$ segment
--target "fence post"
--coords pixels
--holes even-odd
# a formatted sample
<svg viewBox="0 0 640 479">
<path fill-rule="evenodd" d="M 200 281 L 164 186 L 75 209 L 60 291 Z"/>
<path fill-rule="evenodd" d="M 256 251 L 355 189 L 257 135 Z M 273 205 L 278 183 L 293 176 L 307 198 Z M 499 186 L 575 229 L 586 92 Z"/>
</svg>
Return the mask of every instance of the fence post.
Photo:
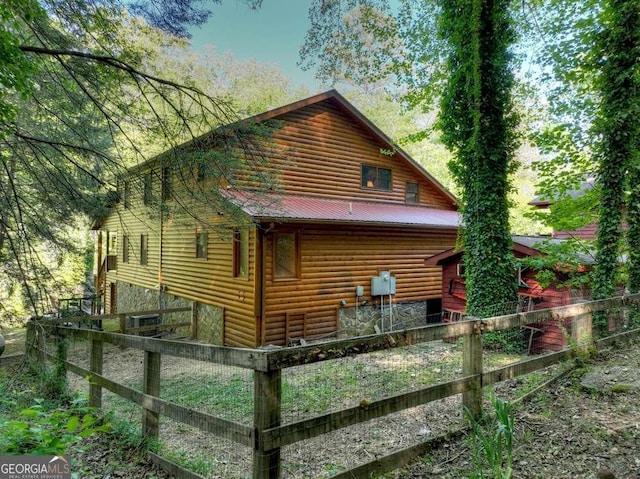
<svg viewBox="0 0 640 479">
<path fill-rule="evenodd" d="M 192 339 L 196 339 L 198 334 L 198 320 L 199 306 L 198 302 L 194 301 L 191 304 L 191 330 L 190 334 Z"/>
<path fill-rule="evenodd" d="M 101 340 L 91 339 L 90 362 L 90 371 L 95 374 L 102 375 L 103 365 L 103 343 Z M 91 407 L 101 408 L 102 402 L 102 389 L 100 385 L 96 384 L 92 381 L 90 381 L 89 392 L 89 403 Z"/>
<path fill-rule="evenodd" d="M 28 358 L 33 361 L 37 361 L 38 357 L 36 347 L 37 349 L 37 333 L 35 320 L 31 319 L 27 322 L 27 329 L 25 341 L 25 353 Z"/>
<path fill-rule="evenodd" d="M 591 313 L 585 313 L 587 314 L 580 315 L 575 318 L 571 330 L 571 339 L 577 350 L 577 352 L 584 353 L 588 351 L 593 341 L 592 324 L 593 323 L 592 319 L 593 317 Z"/>
<path fill-rule="evenodd" d="M 161 354 L 157 352 L 145 351 L 144 356 L 144 376 L 143 378 L 144 388 L 143 392 L 148 395 L 159 397 L 160 393 L 160 374 Z M 159 413 L 154 412 L 143 408 L 143 435 L 151 437 L 158 437 L 159 429 Z"/>
<path fill-rule="evenodd" d="M 122 313 L 118 315 L 120 333 L 125 334 L 126 332 L 126 314 Z"/>
<path fill-rule="evenodd" d="M 472 334 L 464 336 L 463 345 L 463 376 L 469 376 L 480 375 L 480 379 L 474 382 L 473 388 L 462 393 L 463 408 L 471 414 L 475 418 L 480 416 L 482 409 L 482 397 L 483 393 L 482 384 L 483 362 L 482 339 L 482 320 L 474 318 L 469 320 L 474 321 Z"/>
<path fill-rule="evenodd" d="M 47 360 L 46 349 L 46 341 L 44 329 L 41 323 L 36 323 L 36 348 L 37 360 L 43 365 L 45 365 Z"/>
<path fill-rule="evenodd" d="M 254 441 L 253 464 L 253 479 L 276 479 L 280 477 L 280 448 L 265 451 L 262 439 L 263 430 L 280 425 L 281 419 L 281 370 L 265 372 L 255 370 L 254 375 Z"/>
</svg>

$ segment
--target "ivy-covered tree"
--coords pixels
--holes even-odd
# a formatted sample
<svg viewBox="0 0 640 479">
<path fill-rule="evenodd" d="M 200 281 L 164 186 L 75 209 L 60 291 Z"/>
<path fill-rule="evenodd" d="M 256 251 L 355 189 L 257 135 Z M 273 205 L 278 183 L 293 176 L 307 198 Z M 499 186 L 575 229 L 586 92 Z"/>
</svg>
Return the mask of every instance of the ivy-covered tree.
<svg viewBox="0 0 640 479">
<path fill-rule="evenodd" d="M 634 17 L 627 8 L 635 2 L 615 1 L 603 2 L 604 10 L 602 14 L 604 29 L 599 36 L 597 45 L 602 54 L 597 85 L 601 98 L 600 106 L 594 128 L 600 137 L 596 157 L 598 164 L 598 183 L 600 187 L 596 261 L 594 280 L 594 297 L 599 299 L 613 296 L 617 281 L 619 269 L 618 265 L 623 239 L 622 223 L 623 219 L 625 177 L 633 142 L 627 135 L 633 130 L 633 121 L 632 114 L 634 106 L 630 103 L 635 97 L 629 92 L 633 87 L 633 66 L 638 58 L 631 58 L 624 45 L 629 39 L 628 35 L 634 33 L 623 24 Z"/>
<path fill-rule="evenodd" d="M 560 219 L 573 216 L 584 224 L 597 220 L 596 265 L 593 284 L 595 297 L 604 298 L 613 295 L 624 276 L 620 262 L 622 256 L 627 255 L 627 284 L 631 290 L 638 291 L 640 287 L 639 255 L 640 243 L 638 212 L 638 146 L 640 97 L 638 63 L 640 44 L 640 3 L 634 0 L 626 1 L 609 0 L 602 2 L 591 0 L 577 1 L 547 0 L 533 3 L 536 18 L 534 31 L 541 54 L 537 59 L 542 68 L 536 82 L 546 88 L 542 92 L 550 101 L 545 127 L 535 139 L 552 158 L 540 164 L 541 192 L 548 197 L 561 200 Z M 571 198 L 569 192 L 577 189 L 586 177 L 596 175 L 594 193 Z M 626 234 L 623 228 L 625 219 L 628 227 Z"/>
<path fill-rule="evenodd" d="M 22 291 L 33 312 L 39 314 L 51 306 L 46 299 L 60 286 L 51 273 L 56 269 L 44 256 L 62 258 L 78 244 L 68 230 L 79 217 L 98 217 L 113 200 L 117 181 L 130 166 L 224 124 L 232 123 L 239 118 L 228 96 L 212 90 L 206 91 L 188 74 L 164 77 L 158 58 L 164 46 L 168 51 L 184 41 L 173 35 L 155 34 L 155 45 L 143 41 L 158 31 L 144 21 L 128 14 L 120 0 L 7 0 L 0 3 L 0 164 L 0 284 Z M 149 19 L 162 19 L 173 34 L 184 34 L 187 25 L 200 23 L 209 14 L 199 7 L 199 0 L 141 0 L 137 5 L 162 13 Z M 247 131 L 234 130 L 227 137 L 230 150 L 238 148 L 259 152 Z M 211 174 L 230 176 L 225 162 L 212 166 Z M 196 155 L 182 154 L 182 160 L 203 161 Z M 224 159 L 237 166 L 238 158 L 228 154 Z M 253 154 L 247 163 L 260 162 L 259 154 Z"/>
<path fill-rule="evenodd" d="M 622 222 L 626 212 L 627 231 L 626 236 L 628 287 L 633 292 L 640 292 L 640 62 L 640 0 L 607 0 L 603 8 L 603 29 L 597 47 L 602 56 L 599 63 L 600 77 L 598 89 L 602 96 L 596 127 L 601 140 L 598 156 L 601 191 L 595 288 L 596 297 L 610 297 L 617 286 L 617 269 L 619 262 L 622 240 Z"/>
<path fill-rule="evenodd" d="M 450 166 L 461 187 L 463 206 L 463 237 L 468 314 L 483 316 L 492 314 L 494 306 L 517 299 L 509 222 L 509 210 L 507 196 L 510 188 L 509 176 L 514 167 L 515 128 L 518 124 L 512 101 L 513 76 L 511 47 L 516 39 L 509 10 L 509 2 L 505 0 L 443 0 L 439 34 L 448 44 L 448 78 L 440 107 L 440 126 L 444 132 L 443 140 L 455 154 Z"/>
<path fill-rule="evenodd" d="M 302 50 L 305 66 L 319 64 L 318 71 L 327 78 L 358 78 L 361 84 L 367 79 L 374 84 L 383 76 L 399 79 L 396 91 L 407 105 L 430 111 L 434 99 L 441 98 L 438 125 L 442 132 L 442 140 L 452 152 L 454 160 L 449 163 L 462 197 L 463 229 L 462 239 L 465 249 L 467 309 L 470 314 L 482 316 L 492 313 L 495 306 L 514 301 L 517 293 L 511 249 L 508 194 L 510 190 L 510 175 L 514 170 L 515 131 L 517 120 L 512 100 L 512 89 L 514 84 L 512 48 L 515 36 L 508 0 L 440 0 L 432 2 L 403 1 L 400 9 L 394 13 L 387 1 L 349 0 L 342 2 L 325 2 L 317 0 L 311 10 L 312 26 Z M 361 35 L 353 36 L 347 26 L 355 23 Z M 367 59 L 364 66 L 353 60 L 363 54 Z M 425 129 L 420 137 L 428 136 L 430 132 Z M 359 15 L 360 21 L 354 22 L 354 13 Z"/>
</svg>

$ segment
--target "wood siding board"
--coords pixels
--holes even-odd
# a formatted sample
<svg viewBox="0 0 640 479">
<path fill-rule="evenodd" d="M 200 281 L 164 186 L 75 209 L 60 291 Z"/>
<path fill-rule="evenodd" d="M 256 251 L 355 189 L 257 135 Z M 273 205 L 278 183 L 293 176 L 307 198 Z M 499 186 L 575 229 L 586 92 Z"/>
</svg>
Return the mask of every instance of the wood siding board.
<svg viewBox="0 0 640 479">
<path fill-rule="evenodd" d="M 261 331 L 260 320 L 280 311 L 292 315 L 306 314 L 306 320 L 285 322 L 285 337 L 301 330 L 315 335 L 335 327 L 337 303 L 344 298 L 354 302 L 356 284 L 364 286 L 367 295 L 371 278 L 383 270 L 391 270 L 396 277 L 399 290 L 395 300 L 420 300 L 439 296 L 438 270 L 423 267 L 425 258 L 453 245 L 456 232 L 449 228 L 428 232 L 422 227 L 411 225 L 390 228 L 381 225 L 341 224 L 314 225 L 304 221 L 293 228 L 302 231 L 301 278 L 293 282 L 273 282 L 269 238 L 259 250 L 255 231 L 251 234 L 249 279 L 244 281 L 233 278 L 232 244 L 209 236 L 207 261 L 195 259 L 195 225 L 178 216 L 165 223 L 160 235 L 158 220 L 153 228 L 140 219 L 146 214 L 141 195 L 132 195 L 131 208 L 124 210 L 118 206 L 102 227 L 106 230 L 117 219 L 130 236 L 131 253 L 138 249 L 136 238 L 144 228 L 149 237 L 149 261 L 146 267 L 135 266 L 136 254 L 130 254 L 131 262 L 115 274 L 108 275 L 107 281 L 122 281 L 150 288 L 165 287 L 167 292 L 187 299 L 226 308 L 225 342 L 254 346 L 268 337 L 267 331 Z M 391 148 L 390 140 L 336 92 L 328 92 L 305 101 L 256 116 L 257 121 L 274 118 L 282 123 L 265 152 L 268 166 L 281 175 L 281 193 L 302 194 L 328 198 L 361 200 L 405 204 L 405 183 L 419 183 L 421 204 L 448 210 L 456 210 L 455 199 L 401 150 L 391 157 L 381 154 L 380 148 Z M 392 191 L 361 188 L 361 164 L 392 169 Z M 247 187 L 259 186 L 248 175 L 238 172 Z M 154 178 L 154 197 L 160 197 L 160 180 Z M 137 173 L 154 166 L 150 163 L 136 168 Z"/>
<path fill-rule="evenodd" d="M 307 315 L 306 330 L 311 337 L 334 333 L 337 326 L 336 311 L 342 298 L 347 301 L 347 306 L 355 306 L 355 286 L 362 285 L 365 290 L 365 298 L 370 298 L 370 280 L 382 270 L 390 270 L 396 278 L 398 290 L 393 301 L 415 301 L 441 297 L 442 291 L 439 268 L 428 268 L 424 266 L 424 259 L 435 253 L 454 246 L 457 234 L 453 229 L 444 234 L 436 235 L 432 232 L 408 231 L 402 228 L 360 228 L 356 231 L 345 227 L 327 227 L 315 225 L 301 231 L 302 276 L 299 280 L 285 283 L 272 280 L 270 257 L 265 264 L 266 277 L 265 322 L 267 342 L 285 342 L 286 332 L 285 313 L 303 312 Z M 270 245 L 272 238 L 268 236 L 266 240 Z M 281 226 L 283 232 L 287 227 Z"/>
<path fill-rule="evenodd" d="M 293 112 L 280 118 L 284 123 L 284 127 L 274 136 L 286 158 L 272 158 L 272 161 L 286 167 L 283 178 L 283 188 L 285 192 L 303 193 L 315 190 L 306 185 L 315 184 L 324 185 L 323 196 L 343 196 L 349 192 L 356 197 L 362 198 L 390 200 L 405 203 L 405 185 L 407 181 L 418 182 L 421 190 L 420 203 L 455 209 L 455 203 L 422 174 L 416 175 L 417 170 L 398 155 L 391 158 L 380 154 L 380 148 L 388 146 L 372 137 L 364 129 L 354 126 L 337 109 L 322 111 L 327 106 L 322 105 L 302 112 Z M 391 192 L 363 189 L 359 189 L 360 167 L 363 163 L 392 169 L 393 188 Z"/>
</svg>

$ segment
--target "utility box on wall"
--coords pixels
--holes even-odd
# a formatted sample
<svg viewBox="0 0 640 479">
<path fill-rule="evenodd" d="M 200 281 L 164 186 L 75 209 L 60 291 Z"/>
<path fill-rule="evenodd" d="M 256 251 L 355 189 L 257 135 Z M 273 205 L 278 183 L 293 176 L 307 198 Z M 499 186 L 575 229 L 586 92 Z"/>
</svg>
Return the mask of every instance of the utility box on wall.
<svg viewBox="0 0 640 479">
<path fill-rule="evenodd" d="M 371 296 L 383 296 L 396 294 L 396 278 L 390 275 L 390 271 L 381 271 L 379 276 L 371 278 Z"/>
</svg>

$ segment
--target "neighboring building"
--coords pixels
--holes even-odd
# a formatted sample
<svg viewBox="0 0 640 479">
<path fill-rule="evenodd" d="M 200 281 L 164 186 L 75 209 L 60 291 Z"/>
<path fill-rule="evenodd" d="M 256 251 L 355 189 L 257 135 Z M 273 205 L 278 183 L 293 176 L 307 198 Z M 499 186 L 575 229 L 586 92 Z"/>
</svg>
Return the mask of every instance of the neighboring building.
<svg viewBox="0 0 640 479">
<path fill-rule="evenodd" d="M 520 312 L 537 310 L 572 304 L 582 299 L 587 292 L 573 290 L 559 285 L 568 279 L 560 266 L 555 271 L 557 282 L 543 288 L 536 277 L 538 271 L 521 265 L 514 273 L 514 281 L 518 282 L 519 301 L 495 306 L 495 316 Z M 445 321 L 455 321 L 462 318 L 466 310 L 466 286 L 463 250 L 454 248 L 435 255 L 424 262 L 428 266 L 442 266 L 442 313 Z M 549 323 L 542 325 L 528 325 L 531 342 L 529 348 L 530 352 L 538 352 L 561 349 L 566 343 L 565 333 L 570 333 L 570 324 L 565 325 L 564 330 L 558 325 Z M 543 242 L 559 243 L 564 240 L 540 236 L 522 236 L 514 235 L 512 251 L 515 259 L 543 255 L 539 248 Z M 593 265 L 593 258 L 585 256 L 580 259 L 583 264 L 579 269 L 586 272 Z"/>
<path fill-rule="evenodd" d="M 250 177 L 236 190 L 222 188 L 227 199 L 239 207 L 248 220 L 224 236 L 213 225 L 222 221 L 213 206 L 206 221 L 148 214 L 150 198 L 160 196 L 171 206 L 170 187 L 179 188 L 160 157 L 131 170 L 131 177 L 144 184 L 144 191 L 134 194 L 124 180 L 120 200 L 106 217 L 96 222 L 93 229 L 98 230 L 97 287 L 104 297 L 105 312 L 141 310 L 199 302 L 202 322 L 198 327 L 198 337 L 217 344 L 250 347 L 272 344 L 284 345 L 300 338 L 310 339 L 333 335 L 367 333 L 408 316 L 423 323 L 428 312 L 440 312 L 441 283 L 440 268 L 425 266 L 425 259 L 454 246 L 459 223 L 456 198 L 334 90 L 253 117 L 252 122 L 279 121 L 267 154 L 267 167 L 278 172 L 279 188 L 269 193 L 253 194 Z"/>
<path fill-rule="evenodd" d="M 590 240 L 596 239 L 597 225 L 595 221 L 575 229 L 569 230 L 555 230 L 551 233 L 554 238 L 563 239 L 572 238 Z M 581 184 L 580 188 L 567 192 L 566 197 L 573 199 L 578 199 L 594 189 L 594 179 L 590 178 Z M 556 201 L 543 196 L 538 196 L 529 202 L 528 204 L 538 209 L 543 210 L 551 208 Z"/>
</svg>

